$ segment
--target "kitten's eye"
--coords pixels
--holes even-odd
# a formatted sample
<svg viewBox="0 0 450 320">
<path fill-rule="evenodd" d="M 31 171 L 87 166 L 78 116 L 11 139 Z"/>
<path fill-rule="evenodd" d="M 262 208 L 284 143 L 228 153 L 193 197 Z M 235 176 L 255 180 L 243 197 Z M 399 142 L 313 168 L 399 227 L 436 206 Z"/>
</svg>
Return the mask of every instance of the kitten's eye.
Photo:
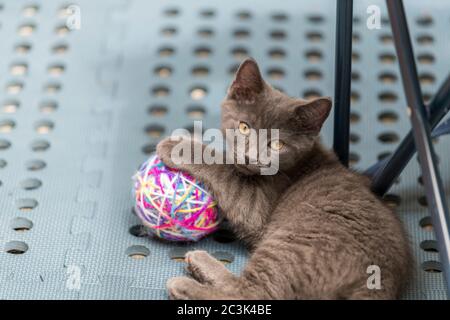
<svg viewBox="0 0 450 320">
<path fill-rule="evenodd" d="M 270 146 L 273 150 L 278 151 L 282 149 L 284 145 L 285 144 L 281 141 L 279 140 L 275 140 L 270 142 Z"/>
<path fill-rule="evenodd" d="M 240 133 L 245 134 L 243 135 L 248 135 L 250 132 L 250 128 L 248 124 L 244 122 L 240 122 L 239 125 L 239 129 Z"/>
</svg>

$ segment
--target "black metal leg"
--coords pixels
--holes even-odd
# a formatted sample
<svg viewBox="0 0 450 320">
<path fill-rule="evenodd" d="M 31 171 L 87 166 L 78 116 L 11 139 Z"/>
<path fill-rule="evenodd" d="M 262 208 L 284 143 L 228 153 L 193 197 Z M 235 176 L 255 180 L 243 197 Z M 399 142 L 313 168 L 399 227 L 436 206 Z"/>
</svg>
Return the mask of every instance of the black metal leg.
<svg viewBox="0 0 450 320">
<path fill-rule="evenodd" d="M 372 190 L 379 195 L 384 195 L 403 170 L 414 154 L 416 150 L 414 142 L 413 132 L 411 130 L 406 137 L 402 141 L 392 156 L 379 162 L 367 170 L 366 173 L 372 177 Z M 440 88 L 429 105 L 430 116 L 429 119 L 430 127 L 434 129 L 450 109 L 450 74 L 444 83 Z"/>
<path fill-rule="evenodd" d="M 353 13 L 353 0 L 337 0 L 336 45 L 335 76 L 335 89 L 334 98 L 335 102 L 334 113 L 334 149 L 341 162 L 348 167 L 349 155 L 349 126 L 350 104 L 351 76 L 352 35 Z"/>
<path fill-rule="evenodd" d="M 430 131 L 427 114 L 423 101 L 416 68 L 412 46 L 410 38 L 402 0 L 387 0 L 387 5 L 393 33 L 396 50 L 399 60 L 401 74 L 407 102 L 410 108 L 414 140 L 418 151 L 422 174 L 432 221 L 436 236 L 443 270 L 444 277 L 447 282 L 447 289 L 450 296 L 450 290 L 448 284 L 450 284 L 450 236 L 449 231 L 450 217 L 445 197 L 444 191 L 437 164 L 436 157 L 431 140 Z"/>
</svg>

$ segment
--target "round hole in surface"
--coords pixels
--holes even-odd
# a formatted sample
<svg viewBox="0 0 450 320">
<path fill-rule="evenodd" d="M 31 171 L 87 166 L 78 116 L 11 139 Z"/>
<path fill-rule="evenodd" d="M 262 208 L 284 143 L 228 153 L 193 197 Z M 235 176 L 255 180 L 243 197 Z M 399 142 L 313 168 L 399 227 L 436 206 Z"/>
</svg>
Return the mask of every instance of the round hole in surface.
<svg viewBox="0 0 450 320">
<path fill-rule="evenodd" d="M 384 64 L 393 64 L 396 60 L 396 56 L 394 54 L 390 53 L 382 53 L 384 54 L 380 54 L 379 57 L 380 62 Z"/>
<path fill-rule="evenodd" d="M 436 253 L 438 253 L 439 252 L 437 246 L 437 242 L 434 240 L 423 240 L 425 241 L 421 241 L 420 246 L 421 249 L 427 252 Z"/>
<path fill-rule="evenodd" d="M 0 120 L 0 133 L 7 133 L 11 132 L 14 128 L 15 126 L 15 122 L 12 120 L 7 119 L 5 120 Z"/>
<path fill-rule="evenodd" d="M 442 271 L 442 266 L 440 262 L 431 260 L 429 261 L 424 261 L 421 266 L 424 271 L 430 273 L 441 273 Z"/>
<path fill-rule="evenodd" d="M 61 64 L 54 64 L 49 66 L 47 72 L 48 70 L 49 75 L 54 76 L 60 76 L 64 73 L 65 69 L 65 66 Z"/>
<path fill-rule="evenodd" d="M 14 254 L 16 255 L 23 254 L 28 251 L 29 247 L 28 246 L 25 242 L 19 241 L 11 241 L 6 243 L 4 248 L 5 252 L 9 253 L 10 254 Z"/>
<path fill-rule="evenodd" d="M 66 35 L 70 32 L 69 28 L 65 25 L 60 25 L 55 28 L 55 32 L 58 36 L 62 36 Z"/>
<path fill-rule="evenodd" d="M 361 78 L 360 73 L 356 71 L 354 71 L 351 73 L 351 77 L 352 81 L 359 81 Z"/>
<path fill-rule="evenodd" d="M 168 254 L 170 259 L 176 262 L 185 262 L 185 256 L 188 251 L 188 248 L 181 247 L 177 247 L 171 249 Z"/>
<path fill-rule="evenodd" d="M 384 103 L 393 103 L 397 101 L 398 99 L 398 97 L 396 93 L 392 92 L 383 92 L 379 94 L 378 97 L 379 100 Z"/>
<path fill-rule="evenodd" d="M 44 90 L 47 94 L 54 94 L 58 93 L 61 89 L 61 85 L 59 83 L 53 82 L 45 85 Z"/>
<path fill-rule="evenodd" d="M 170 37 L 176 35 L 177 31 L 178 30 L 174 27 L 170 26 L 166 27 L 165 26 L 162 30 L 161 28 L 161 34 L 166 37 Z"/>
<path fill-rule="evenodd" d="M 32 16 L 36 15 L 39 10 L 39 6 L 34 4 L 32 5 L 28 5 L 23 8 L 22 13 L 25 17 L 32 17 Z"/>
<path fill-rule="evenodd" d="M 157 117 L 161 117 L 166 115 L 168 111 L 168 109 L 166 106 L 162 105 L 153 105 L 149 107 L 148 111 L 150 114 L 151 115 Z"/>
<path fill-rule="evenodd" d="M 236 17 L 240 20 L 247 20 L 251 19 L 252 15 L 251 15 L 250 11 L 246 10 L 241 10 L 236 13 Z"/>
<path fill-rule="evenodd" d="M 355 32 L 355 33 L 352 34 L 352 41 L 353 43 L 357 43 L 360 42 L 361 37 L 360 34 Z"/>
<path fill-rule="evenodd" d="M 147 155 L 149 155 L 155 152 L 156 150 L 156 144 L 152 143 L 151 143 L 144 145 L 142 148 L 142 152 Z"/>
<path fill-rule="evenodd" d="M 209 73 L 209 68 L 206 66 L 196 66 L 192 68 L 191 72 L 193 76 L 198 77 L 204 77 L 208 75 Z"/>
<path fill-rule="evenodd" d="M 428 206 L 427 197 L 424 195 L 420 196 L 419 196 L 417 200 L 420 205 L 424 207 L 427 207 Z"/>
<path fill-rule="evenodd" d="M 166 97 L 170 94 L 170 90 L 169 88 L 165 86 L 160 85 L 153 88 L 152 91 L 153 96 L 160 98 L 162 97 Z"/>
<path fill-rule="evenodd" d="M 384 72 L 380 74 L 378 78 L 380 82 L 388 84 L 393 83 L 397 81 L 397 75 L 391 72 Z"/>
<path fill-rule="evenodd" d="M 359 101 L 360 99 L 360 94 L 358 92 L 354 91 L 352 91 L 351 94 L 350 99 L 351 97 L 351 103 L 355 103 Z"/>
<path fill-rule="evenodd" d="M 267 73 L 268 77 L 272 79 L 273 80 L 280 80 L 284 78 L 285 74 L 284 70 L 280 69 L 282 68 L 277 68 L 276 67 L 268 69 Z"/>
<path fill-rule="evenodd" d="M 241 60 L 247 57 L 248 57 L 249 53 L 247 49 L 243 47 L 236 47 L 231 50 L 231 53 L 233 57 L 239 60 Z"/>
<path fill-rule="evenodd" d="M 44 101 L 39 105 L 40 112 L 47 114 L 53 113 L 57 109 L 58 105 L 55 101 L 53 101 L 47 100 L 49 101 Z"/>
<path fill-rule="evenodd" d="M 434 56 L 433 54 L 425 53 L 423 54 L 419 54 L 417 58 L 418 62 L 422 64 L 433 64 L 435 60 Z"/>
<path fill-rule="evenodd" d="M 359 122 L 361 117 L 360 116 L 359 114 L 355 112 L 351 112 L 350 115 L 350 122 L 351 124 L 355 124 Z"/>
<path fill-rule="evenodd" d="M 323 57 L 322 52 L 318 50 L 310 50 L 305 53 L 305 57 L 309 60 L 308 61 L 312 63 L 321 61 Z"/>
<path fill-rule="evenodd" d="M 35 199 L 27 198 L 24 198 L 16 200 L 16 206 L 20 211 L 27 212 L 32 210 L 36 208 L 38 204 L 38 203 Z"/>
<path fill-rule="evenodd" d="M 135 225 L 131 227 L 130 226 L 129 233 L 132 235 L 136 237 L 146 237 L 148 234 L 148 232 L 145 226 L 143 225 Z"/>
<path fill-rule="evenodd" d="M 397 142 L 398 140 L 399 142 L 399 135 L 394 132 L 385 132 L 378 135 L 378 139 L 380 142 L 388 144 Z"/>
<path fill-rule="evenodd" d="M 212 29 L 208 28 L 205 27 L 198 30 L 197 33 L 200 37 L 205 38 L 209 38 L 213 36 L 214 35 L 214 31 Z"/>
<path fill-rule="evenodd" d="M 29 52 L 31 50 L 32 46 L 30 44 L 26 43 L 20 43 L 15 46 L 15 52 L 19 54 L 25 54 Z"/>
<path fill-rule="evenodd" d="M 178 8 L 168 8 L 164 10 L 164 14 L 169 17 L 174 17 L 179 15 L 180 11 Z"/>
<path fill-rule="evenodd" d="M 201 106 L 195 105 L 196 106 L 191 106 L 187 108 L 187 114 L 190 118 L 194 118 L 199 119 L 204 117 L 206 113 L 206 112 L 205 108 Z"/>
<path fill-rule="evenodd" d="M 352 144 L 355 144 L 359 142 L 360 140 L 360 136 L 358 134 L 354 133 L 350 133 L 349 139 Z"/>
<path fill-rule="evenodd" d="M 49 149 L 50 145 L 50 144 L 48 141 L 44 140 L 36 140 L 31 143 L 31 149 L 36 152 L 43 152 Z"/>
<path fill-rule="evenodd" d="M 7 164 L 6 160 L 2 159 L 0 159 L 0 169 L 2 169 L 6 167 L 7 165 Z"/>
<path fill-rule="evenodd" d="M 354 51 L 352 53 L 352 62 L 356 62 L 360 60 L 360 54 L 358 52 Z"/>
<path fill-rule="evenodd" d="M 136 260 L 140 260 L 145 258 L 150 255 L 150 252 L 148 248 L 144 246 L 140 245 L 135 245 L 128 247 L 125 252 L 127 256 Z"/>
<path fill-rule="evenodd" d="M 280 60 L 286 57 L 286 53 L 283 49 L 275 48 L 273 49 L 271 49 L 268 53 L 270 57 L 271 58 L 276 60 Z"/>
<path fill-rule="evenodd" d="M 158 52 L 161 57 L 167 57 L 171 56 L 175 53 L 175 49 L 171 47 L 161 47 Z"/>
<path fill-rule="evenodd" d="M 425 103 L 428 103 L 432 100 L 430 99 L 434 96 L 430 93 L 424 92 L 422 95 L 423 99 Z"/>
<path fill-rule="evenodd" d="M 434 41 L 434 37 L 428 34 L 424 34 L 422 35 L 418 35 L 416 39 L 419 44 L 422 45 L 429 45 L 433 43 Z"/>
<path fill-rule="evenodd" d="M 16 76 L 21 76 L 26 74 L 28 69 L 28 67 L 26 63 L 16 63 L 11 65 L 10 70 L 11 75 Z"/>
<path fill-rule="evenodd" d="M 395 194 L 386 194 L 382 199 L 382 200 L 388 207 L 393 208 L 400 206 L 401 200 L 400 196 L 399 196 Z"/>
<path fill-rule="evenodd" d="M 233 262 L 234 260 L 234 255 L 231 253 L 224 251 L 216 251 L 211 254 L 211 255 L 221 262 L 228 264 Z"/>
<path fill-rule="evenodd" d="M 34 190 L 39 188 L 42 186 L 42 182 L 38 179 L 32 178 L 27 178 L 29 179 L 22 180 L 20 183 L 20 187 L 25 190 Z"/>
<path fill-rule="evenodd" d="M 36 160 L 30 160 L 25 163 L 25 166 L 27 170 L 32 171 L 38 171 L 43 169 L 46 167 L 46 163 L 42 160 L 34 159 Z"/>
<path fill-rule="evenodd" d="M 165 127 L 158 124 L 151 124 L 147 126 L 146 125 L 145 130 L 146 134 L 152 138 L 160 138 L 163 134 L 165 130 Z"/>
<path fill-rule="evenodd" d="M 309 81 L 317 81 L 322 79 L 323 75 L 321 71 L 317 70 L 306 70 L 304 73 L 304 77 Z"/>
<path fill-rule="evenodd" d="M 47 134 L 51 132 L 54 128 L 54 123 L 50 121 L 46 120 L 41 120 L 35 124 L 35 129 L 37 133 L 42 134 Z"/>
<path fill-rule="evenodd" d="M 274 40 L 282 40 L 286 38 L 287 36 L 286 32 L 282 30 L 274 30 L 269 33 L 270 37 Z"/>
<path fill-rule="evenodd" d="M 196 100 L 200 100 L 204 98 L 207 94 L 207 90 L 205 87 L 199 86 L 195 86 L 197 87 L 193 87 L 189 92 L 191 99 Z"/>
<path fill-rule="evenodd" d="M 211 18 L 215 16 L 215 11 L 212 9 L 203 9 L 200 13 L 201 16 L 205 18 Z"/>
<path fill-rule="evenodd" d="M 52 47 L 52 52 L 55 54 L 61 55 L 66 53 L 68 50 L 68 46 L 67 44 L 59 43 L 61 44 L 57 44 Z"/>
<path fill-rule="evenodd" d="M 244 39 L 249 37 L 250 35 L 250 31 L 246 29 L 238 29 L 233 32 L 234 37 L 238 39 Z"/>
<path fill-rule="evenodd" d="M 159 66 L 154 69 L 154 73 L 158 76 L 162 78 L 165 78 L 170 77 L 171 73 L 172 75 L 172 68 L 169 66 L 163 65 L 165 66 Z"/>
<path fill-rule="evenodd" d="M 303 97 L 307 100 L 314 99 L 319 97 L 322 96 L 321 92 L 317 90 L 313 89 L 310 89 L 303 92 Z"/>
<path fill-rule="evenodd" d="M 13 230 L 20 232 L 25 232 L 30 230 L 33 226 L 33 224 L 31 220 L 21 217 L 17 217 L 12 220 L 10 225 Z"/>
<path fill-rule="evenodd" d="M 386 111 L 381 113 L 378 115 L 378 120 L 384 124 L 392 124 L 398 121 L 398 117 L 397 113 L 390 111 Z"/>
<path fill-rule="evenodd" d="M 319 32 L 315 31 L 310 32 L 306 33 L 306 37 L 309 41 L 314 42 L 319 42 L 323 40 L 323 34 Z"/>
<path fill-rule="evenodd" d="M 421 26 L 431 26 L 433 24 L 433 20 L 432 16 L 428 15 L 421 15 L 416 19 L 416 23 Z"/>
<path fill-rule="evenodd" d="M 18 101 L 14 100 L 7 100 L 9 101 L 5 101 L 2 105 L 2 112 L 5 113 L 9 113 L 9 114 L 17 112 L 18 108 L 19 108 L 20 104 Z"/>
<path fill-rule="evenodd" d="M 286 13 L 280 12 L 276 12 L 271 15 L 271 19 L 274 21 L 279 22 L 287 21 L 288 19 L 288 15 Z"/>
<path fill-rule="evenodd" d="M 8 140 L 4 139 L 0 139 L 0 151 L 5 150 L 9 148 L 10 148 L 11 144 Z"/>
<path fill-rule="evenodd" d="M 8 94 L 10 94 L 14 95 L 18 94 L 22 91 L 24 86 L 23 83 L 19 82 L 11 82 L 6 85 L 6 90 Z"/>
<path fill-rule="evenodd" d="M 419 76 L 419 80 L 422 85 L 430 85 L 434 83 L 435 81 L 435 76 L 433 74 L 429 73 L 421 73 Z"/>
<path fill-rule="evenodd" d="M 324 22 L 325 20 L 324 16 L 323 16 L 319 14 L 312 14 L 307 17 L 307 18 L 310 23 L 316 24 L 320 24 Z"/>
<path fill-rule="evenodd" d="M 429 216 L 425 216 L 427 217 L 422 218 L 419 222 L 420 227 L 424 230 L 430 232 L 434 231 L 433 230 L 433 226 L 432 224 L 431 217 Z"/>
<path fill-rule="evenodd" d="M 33 24 L 25 24 L 20 26 L 19 26 L 18 30 L 18 34 L 23 37 L 27 37 L 32 35 L 34 32 L 36 28 L 37 27 Z"/>
<path fill-rule="evenodd" d="M 210 56 L 212 52 L 212 50 L 210 48 L 206 47 L 199 47 L 195 49 L 194 52 L 195 55 L 200 58 L 206 58 Z"/>
<path fill-rule="evenodd" d="M 393 38 L 391 34 L 383 34 L 381 35 L 380 35 L 379 39 L 382 43 L 387 44 L 391 43 L 393 42 Z"/>
</svg>

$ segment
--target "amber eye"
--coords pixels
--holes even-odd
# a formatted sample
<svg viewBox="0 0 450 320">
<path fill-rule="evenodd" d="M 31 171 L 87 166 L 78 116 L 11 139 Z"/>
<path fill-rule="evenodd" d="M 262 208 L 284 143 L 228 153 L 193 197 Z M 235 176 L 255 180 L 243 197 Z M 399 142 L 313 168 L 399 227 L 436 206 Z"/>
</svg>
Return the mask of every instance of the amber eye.
<svg viewBox="0 0 450 320">
<path fill-rule="evenodd" d="M 284 143 L 282 141 L 278 140 L 274 140 L 270 142 L 270 146 L 273 150 L 278 151 L 282 149 L 284 145 Z"/>
<path fill-rule="evenodd" d="M 243 135 L 248 135 L 250 132 L 250 128 L 248 124 L 244 122 L 240 122 L 239 125 L 239 129 L 240 133 L 245 134 Z"/>
</svg>

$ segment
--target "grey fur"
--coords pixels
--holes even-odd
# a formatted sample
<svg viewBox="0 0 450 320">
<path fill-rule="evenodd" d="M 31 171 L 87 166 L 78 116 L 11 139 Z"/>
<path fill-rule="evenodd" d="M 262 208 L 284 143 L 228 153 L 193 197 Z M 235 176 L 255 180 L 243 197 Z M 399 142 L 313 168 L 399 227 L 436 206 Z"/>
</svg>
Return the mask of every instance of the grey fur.
<svg viewBox="0 0 450 320">
<path fill-rule="evenodd" d="M 238 237 L 248 244 L 253 253 L 240 277 L 232 275 L 219 261 L 202 251 L 193 251 L 186 255 L 187 268 L 193 278 L 181 277 L 170 279 L 167 286 L 171 299 L 397 299 L 411 272 L 411 257 L 407 239 L 401 224 L 394 213 L 370 192 L 368 179 L 342 166 L 333 152 L 327 150 L 321 145 L 318 137 L 321 125 L 329 113 L 331 101 L 326 98 L 307 101 L 289 97 L 274 89 L 262 79 L 255 61 L 249 58 L 242 63 L 222 105 L 222 129 L 237 128 L 239 121 L 244 121 L 254 128 L 280 128 L 280 139 L 286 143 L 279 155 L 280 161 L 280 172 L 273 176 L 259 176 L 254 165 L 223 165 L 187 164 L 175 165 L 170 158 L 172 147 L 178 143 L 167 138 L 158 144 L 157 153 L 166 164 L 186 171 L 205 183 L 216 199 L 223 215 L 228 220 Z M 372 264 L 381 268 L 381 289 L 367 289 L 367 282 L 369 275 L 366 270 Z M 184 143 L 199 143 L 184 138 Z"/>
</svg>

